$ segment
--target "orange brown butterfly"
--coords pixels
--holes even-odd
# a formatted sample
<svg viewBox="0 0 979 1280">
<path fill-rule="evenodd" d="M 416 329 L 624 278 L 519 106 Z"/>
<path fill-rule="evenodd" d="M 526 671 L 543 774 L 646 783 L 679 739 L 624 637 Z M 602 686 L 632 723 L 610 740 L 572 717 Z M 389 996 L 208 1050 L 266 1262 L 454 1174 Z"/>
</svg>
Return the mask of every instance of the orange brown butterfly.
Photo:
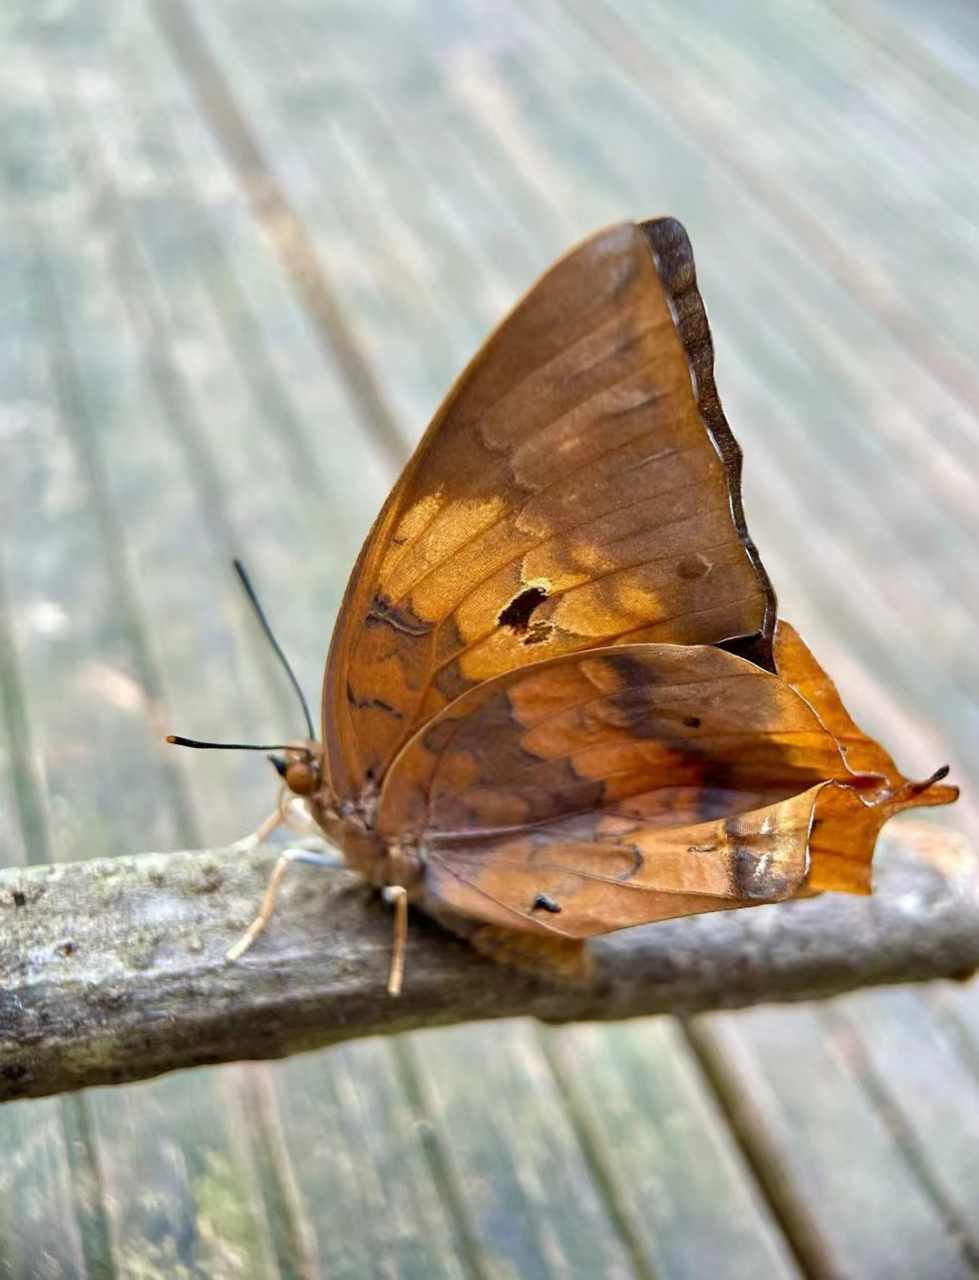
<svg viewBox="0 0 979 1280">
<path fill-rule="evenodd" d="M 390 991 L 400 991 L 408 902 L 496 957 L 569 978 L 586 972 L 585 938 L 644 923 L 834 891 L 870 893 L 873 848 L 882 823 L 903 808 L 952 802 L 958 790 L 941 784 L 946 768 L 920 783 L 906 780 L 887 753 L 853 724 L 833 684 L 791 626 L 777 617 L 774 591 L 746 528 L 741 492 L 741 459 L 714 385 L 712 342 L 686 232 L 675 219 L 607 228 L 565 255 L 532 287 L 459 377 L 387 500 L 353 569 L 330 646 L 322 699 L 322 739 L 293 743 L 275 760 L 289 796 L 298 796 L 348 864 L 399 905 Z M 268 921 L 288 855 L 277 866 L 260 915 L 231 955 L 240 956 Z"/>
</svg>

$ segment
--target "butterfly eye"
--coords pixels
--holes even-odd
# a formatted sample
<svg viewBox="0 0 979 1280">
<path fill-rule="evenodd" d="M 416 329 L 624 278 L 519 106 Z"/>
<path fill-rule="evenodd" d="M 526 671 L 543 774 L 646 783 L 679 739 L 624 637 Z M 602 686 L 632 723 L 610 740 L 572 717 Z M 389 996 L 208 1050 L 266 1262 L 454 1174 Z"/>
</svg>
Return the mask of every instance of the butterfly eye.
<svg viewBox="0 0 979 1280">
<path fill-rule="evenodd" d="M 307 797 L 313 794 L 319 787 L 321 778 L 318 762 L 306 747 L 296 746 L 287 749 L 288 755 L 282 756 L 269 754 L 268 758 L 289 790 L 296 796 Z"/>
<path fill-rule="evenodd" d="M 288 762 L 282 775 L 287 787 L 296 795 L 304 797 L 312 795 L 319 785 L 319 777 L 318 770 L 312 762 L 304 760 Z"/>
</svg>

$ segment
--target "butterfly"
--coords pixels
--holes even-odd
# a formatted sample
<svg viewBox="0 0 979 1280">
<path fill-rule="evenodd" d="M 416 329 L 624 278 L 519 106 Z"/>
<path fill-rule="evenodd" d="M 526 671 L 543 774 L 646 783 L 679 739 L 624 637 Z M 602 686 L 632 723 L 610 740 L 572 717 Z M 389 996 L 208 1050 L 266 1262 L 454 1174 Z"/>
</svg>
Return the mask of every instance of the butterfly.
<svg viewBox="0 0 979 1280">
<path fill-rule="evenodd" d="M 606 228 L 566 254 L 535 284 L 482 347 L 454 385 L 381 510 L 353 569 L 330 646 L 323 689 L 321 742 L 313 733 L 275 758 L 288 795 L 297 796 L 352 868 L 398 903 L 398 939 L 389 990 L 400 990 L 408 902 L 497 958 L 569 978 L 587 972 L 586 938 L 667 918 L 769 903 L 829 890 L 869 894 L 874 843 L 884 821 L 903 808 L 952 802 L 958 790 L 940 783 L 948 768 L 919 783 L 906 780 L 884 749 L 856 728 L 831 681 L 792 626 L 777 617 L 775 593 L 746 527 L 741 490 L 742 455 L 724 416 L 714 383 L 712 341 L 686 232 L 675 219 L 663 218 Z M 285 863 L 280 863 L 261 913 L 235 956 L 264 928 Z"/>
</svg>

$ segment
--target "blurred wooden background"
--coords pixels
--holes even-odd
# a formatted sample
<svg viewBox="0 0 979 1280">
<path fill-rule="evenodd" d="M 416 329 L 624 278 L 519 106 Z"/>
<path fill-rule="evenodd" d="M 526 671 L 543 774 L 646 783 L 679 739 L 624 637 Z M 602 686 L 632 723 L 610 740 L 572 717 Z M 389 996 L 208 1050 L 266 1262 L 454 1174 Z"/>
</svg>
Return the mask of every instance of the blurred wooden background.
<svg viewBox="0 0 979 1280">
<path fill-rule="evenodd" d="M 966 796 L 945 819 L 975 834 L 979 766 L 979 110 L 979 17 L 957 0 L 689 0 L 429 0 L 134 0 L 130 3 L 7 0 L 0 13 L 0 849 L 6 863 L 227 843 L 268 812 L 275 781 L 262 758 L 167 752 L 163 732 L 270 741 L 302 730 L 298 712 L 240 597 L 228 563 L 242 554 L 305 686 L 314 697 L 348 568 L 405 454 L 483 334 L 555 255 L 609 220 L 673 212 L 690 229 L 718 350 L 718 385 L 745 456 L 749 522 L 789 616 L 837 679 L 854 714 L 918 777 L 948 760 Z M 0 1277 L 478 1277 L 482 1280 L 548 1277 L 960 1277 L 979 1271 L 979 992 L 966 987 L 868 994 L 823 1006 L 552 1032 L 524 1022 L 365 1042 L 285 1063 L 220 1069 L 0 1109 Z"/>
</svg>

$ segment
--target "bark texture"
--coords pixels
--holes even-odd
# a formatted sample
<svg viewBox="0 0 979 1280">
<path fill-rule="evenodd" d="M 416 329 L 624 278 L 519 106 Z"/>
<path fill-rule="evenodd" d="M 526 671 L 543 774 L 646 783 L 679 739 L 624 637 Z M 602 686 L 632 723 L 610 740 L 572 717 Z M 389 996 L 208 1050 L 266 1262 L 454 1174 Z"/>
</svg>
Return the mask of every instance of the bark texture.
<svg viewBox="0 0 979 1280">
<path fill-rule="evenodd" d="M 275 1058 L 357 1037 L 472 1020 L 529 1015 L 551 1022 L 618 1019 L 662 1013 L 678 1014 L 831 996 L 865 986 L 968 976 L 979 964 L 979 862 L 966 838 L 926 822 L 904 822 L 882 837 L 875 864 L 876 893 L 868 898 L 836 896 L 695 917 L 626 931 L 592 942 L 596 973 L 587 987 L 558 986 L 494 964 L 416 915 L 410 927 L 404 995 L 392 1000 L 385 991 L 393 934 L 391 912 L 349 872 L 296 865 L 288 872 L 271 925 L 244 959 L 231 965 L 223 956 L 255 914 L 277 854 L 273 849 L 182 852 L 11 870 L 0 873 L 0 1101 L 152 1077 L 176 1069 L 234 1060 Z"/>
</svg>

